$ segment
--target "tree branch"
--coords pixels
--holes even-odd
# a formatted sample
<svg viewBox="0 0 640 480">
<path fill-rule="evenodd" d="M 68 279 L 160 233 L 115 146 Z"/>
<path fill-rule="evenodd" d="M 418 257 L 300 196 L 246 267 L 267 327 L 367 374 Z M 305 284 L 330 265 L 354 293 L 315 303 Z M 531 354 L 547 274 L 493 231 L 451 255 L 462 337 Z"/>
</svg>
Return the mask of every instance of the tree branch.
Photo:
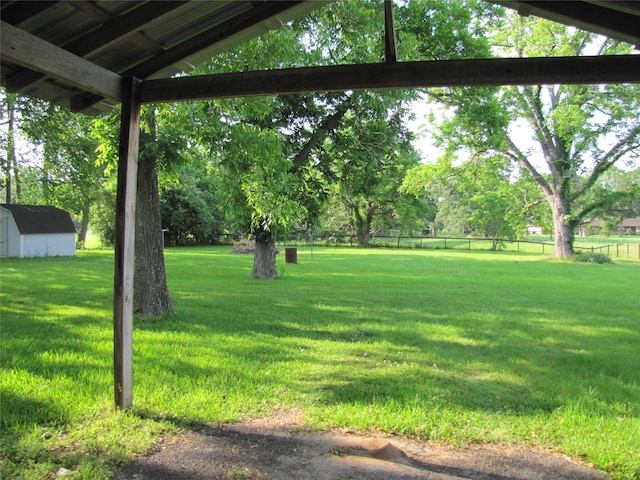
<svg viewBox="0 0 640 480">
<path fill-rule="evenodd" d="M 317 127 L 306 143 L 294 159 L 293 164 L 291 169 L 291 173 L 295 173 L 301 168 L 303 164 L 309 156 L 313 149 L 319 145 L 321 141 L 325 139 L 328 134 L 338 126 L 344 116 L 351 107 L 351 97 L 349 97 L 338 105 L 334 113 L 328 116 L 319 127 Z"/>
<path fill-rule="evenodd" d="M 515 144 L 509 136 L 506 136 L 506 141 L 512 151 L 506 153 L 512 160 L 516 162 L 529 172 L 529 173 L 547 196 L 549 197 L 553 196 L 553 191 L 548 183 Z"/>
<path fill-rule="evenodd" d="M 634 128 L 605 154 L 596 164 L 587 180 L 568 200 L 573 201 L 579 197 L 586 191 L 609 169 L 627 153 L 636 149 L 640 148 L 640 143 L 636 140 L 640 135 L 640 125 Z"/>
</svg>

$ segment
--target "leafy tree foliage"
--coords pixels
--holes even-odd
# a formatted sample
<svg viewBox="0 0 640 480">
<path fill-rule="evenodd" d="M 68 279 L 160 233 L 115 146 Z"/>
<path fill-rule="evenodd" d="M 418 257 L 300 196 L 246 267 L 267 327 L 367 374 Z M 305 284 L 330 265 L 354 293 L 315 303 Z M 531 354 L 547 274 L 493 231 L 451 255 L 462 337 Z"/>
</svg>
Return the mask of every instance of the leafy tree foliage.
<svg viewBox="0 0 640 480">
<path fill-rule="evenodd" d="M 504 88 L 492 95 L 490 89 L 479 94 L 474 90 L 445 98 L 457 107 L 453 119 L 444 122 L 442 131 L 448 142 L 449 149 L 453 150 L 463 145 L 473 152 L 495 152 L 508 158 L 536 182 L 552 214 L 556 257 L 573 256 L 573 235 L 578 226 L 587 218 L 604 214 L 621 194 L 602 191 L 594 196 L 594 189 L 601 177 L 614 166 L 626 163 L 633 165 L 640 152 L 640 121 L 636 113 L 640 106 L 640 88 L 636 85 L 540 85 Z M 591 34 L 550 22 L 514 15 L 507 17 L 509 21 L 494 32 L 495 40 L 508 55 L 531 56 L 583 55 L 596 47 L 601 54 L 627 53 L 631 47 L 598 38 Z M 523 131 L 523 124 L 529 128 L 535 148 L 523 145 L 514 134 Z M 534 208 L 540 201 L 528 205 Z M 479 115 L 468 115 L 475 110 Z M 536 156 L 542 159 L 536 163 Z"/>
<path fill-rule="evenodd" d="M 236 178 L 240 188 L 230 197 L 245 203 L 249 208 L 236 210 L 250 216 L 245 221 L 259 245 L 264 245 L 267 262 L 260 261 L 262 249 L 257 250 L 256 265 L 271 265 L 263 276 L 258 268 L 254 269 L 254 276 L 271 277 L 276 275 L 273 248 L 274 239 L 296 226 L 316 224 L 331 184 L 338 185 L 341 197 L 352 213 L 361 244 L 366 244 L 375 214 L 387 219 L 398 215 L 402 204 L 406 213 L 411 202 L 396 191 L 405 169 L 417 161 L 410 147 L 404 123 L 407 103 L 416 97 L 418 93 L 403 91 L 302 95 L 208 102 L 204 108 L 214 114 L 200 122 L 206 126 L 200 137 L 220 158 L 230 177 Z M 196 74 L 252 69 L 347 63 L 380 62 L 384 55 L 384 10 L 379 2 L 355 1 L 333 3 L 286 27 L 217 57 L 207 66 L 198 68 Z M 408 60 L 481 56 L 488 50 L 483 15 L 494 8 L 482 2 L 422 2 L 397 4 L 397 24 L 402 46 L 401 57 Z"/>
<path fill-rule="evenodd" d="M 11 160 L 15 184 L 17 201 L 28 201 L 35 203 L 51 204 L 67 210 L 80 219 L 78 233 L 78 244 L 81 248 L 85 242 L 89 221 L 91 207 L 96 200 L 98 191 L 105 175 L 104 168 L 99 164 L 96 152 L 98 147 L 96 139 L 92 136 L 93 120 L 86 116 L 74 114 L 66 110 L 39 100 L 7 94 L 5 99 L 9 116 L 14 115 L 14 121 L 19 121 L 19 130 L 32 144 L 41 148 L 42 162 L 37 168 L 19 165 L 14 151 Z M 19 169 L 24 175 L 18 177 Z"/>
<path fill-rule="evenodd" d="M 526 227 L 526 217 L 523 212 L 526 197 L 530 192 L 530 185 L 525 182 L 511 182 L 509 163 L 504 157 L 496 157 L 469 160 L 455 167 L 447 157 L 443 157 L 436 164 L 422 164 L 410 170 L 405 177 L 401 190 L 426 201 L 434 211 L 433 222 L 439 229 L 459 233 L 478 235 L 493 239 L 493 249 L 497 248 L 499 239 L 512 239 L 521 235 Z"/>
<path fill-rule="evenodd" d="M 603 206 L 601 213 L 598 218 L 602 223 L 602 231 L 608 234 L 617 233 L 617 229 L 624 219 L 640 217 L 640 167 L 630 171 L 623 170 L 614 166 L 601 176 L 591 189 L 588 195 L 593 203 L 600 202 Z M 584 220 L 591 220 L 596 218 L 592 217 Z"/>
<path fill-rule="evenodd" d="M 325 155 L 329 157 L 341 200 L 352 215 L 357 241 L 360 246 L 368 245 L 372 231 L 373 220 L 377 217 L 388 218 L 392 217 L 401 197 L 398 188 L 408 168 L 418 163 L 418 158 L 410 143 L 410 135 L 403 126 L 406 115 L 402 100 L 389 102 L 388 97 L 379 97 L 375 94 L 367 92 L 358 95 L 359 108 L 366 104 L 368 110 L 362 111 L 358 108 L 344 118 L 341 127 L 326 145 Z"/>
<path fill-rule="evenodd" d="M 163 229 L 166 230 L 164 238 L 166 246 L 206 245 L 216 243 L 224 228 L 224 218 L 221 198 L 218 193 L 222 188 L 217 174 L 205 165 L 193 162 L 188 165 L 180 168 L 176 179 L 165 181 L 160 188 L 160 204 Z"/>
</svg>

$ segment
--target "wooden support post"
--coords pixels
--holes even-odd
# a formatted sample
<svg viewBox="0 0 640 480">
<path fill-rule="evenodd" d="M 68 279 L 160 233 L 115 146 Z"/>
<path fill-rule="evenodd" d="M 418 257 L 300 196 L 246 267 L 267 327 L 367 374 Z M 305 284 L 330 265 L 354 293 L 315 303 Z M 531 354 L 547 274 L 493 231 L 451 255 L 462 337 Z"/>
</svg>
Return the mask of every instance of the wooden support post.
<svg viewBox="0 0 640 480">
<path fill-rule="evenodd" d="M 140 116 L 139 88 L 141 82 L 134 78 L 123 79 L 123 96 L 121 118 L 116 209 L 114 287 L 114 390 L 116 407 L 129 410 L 133 401 L 133 306 L 135 235 L 135 216 Z"/>
<path fill-rule="evenodd" d="M 393 63 L 397 62 L 397 53 L 395 33 L 394 25 L 392 0 L 385 0 L 384 4 L 385 10 L 385 58 L 387 63 Z"/>
</svg>

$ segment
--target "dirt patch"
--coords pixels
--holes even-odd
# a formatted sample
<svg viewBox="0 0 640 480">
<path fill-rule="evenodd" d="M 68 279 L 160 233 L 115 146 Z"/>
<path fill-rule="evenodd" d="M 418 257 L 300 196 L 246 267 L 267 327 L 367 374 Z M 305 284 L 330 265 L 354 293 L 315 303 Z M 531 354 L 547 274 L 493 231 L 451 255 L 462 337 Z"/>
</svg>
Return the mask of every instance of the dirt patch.
<svg viewBox="0 0 640 480">
<path fill-rule="evenodd" d="M 388 480 L 411 479 L 448 480 L 457 479 L 534 480 L 604 480 L 606 475 L 575 462 L 564 456 L 542 451 L 506 446 L 484 445 L 459 449 L 429 442 L 419 442 L 397 437 L 358 435 L 341 432 L 307 432 L 298 430 L 300 423 L 295 412 L 277 412 L 269 417 L 226 426 L 210 427 L 164 439 L 153 452 L 123 467 L 115 473 L 115 480 L 167 480 L 171 479 L 200 480 L 208 479 L 333 480 L 339 479 L 362 480 Z"/>
</svg>

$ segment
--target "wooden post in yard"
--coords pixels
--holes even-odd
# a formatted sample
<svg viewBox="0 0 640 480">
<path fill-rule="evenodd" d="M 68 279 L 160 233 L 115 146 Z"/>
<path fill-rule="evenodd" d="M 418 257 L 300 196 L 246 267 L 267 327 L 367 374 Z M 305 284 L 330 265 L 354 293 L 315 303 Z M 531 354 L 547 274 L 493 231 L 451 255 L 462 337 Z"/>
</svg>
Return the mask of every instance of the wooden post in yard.
<svg viewBox="0 0 640 480">
<path fill-rule="evenodd" d="M 123 80 L 123 94 L 121 118 L 116 206 L 115 249 L 114 284 L 114 390 L 116 407 L 127 410 L 132 406 L 133 398 L 133 357 L 132 359 L 134 266 L 135 244 L 135 216 L 140 116 L 141 106 L 138 93 L 141 81 L 134 78 L 128 78 Z"/>
</svg>

